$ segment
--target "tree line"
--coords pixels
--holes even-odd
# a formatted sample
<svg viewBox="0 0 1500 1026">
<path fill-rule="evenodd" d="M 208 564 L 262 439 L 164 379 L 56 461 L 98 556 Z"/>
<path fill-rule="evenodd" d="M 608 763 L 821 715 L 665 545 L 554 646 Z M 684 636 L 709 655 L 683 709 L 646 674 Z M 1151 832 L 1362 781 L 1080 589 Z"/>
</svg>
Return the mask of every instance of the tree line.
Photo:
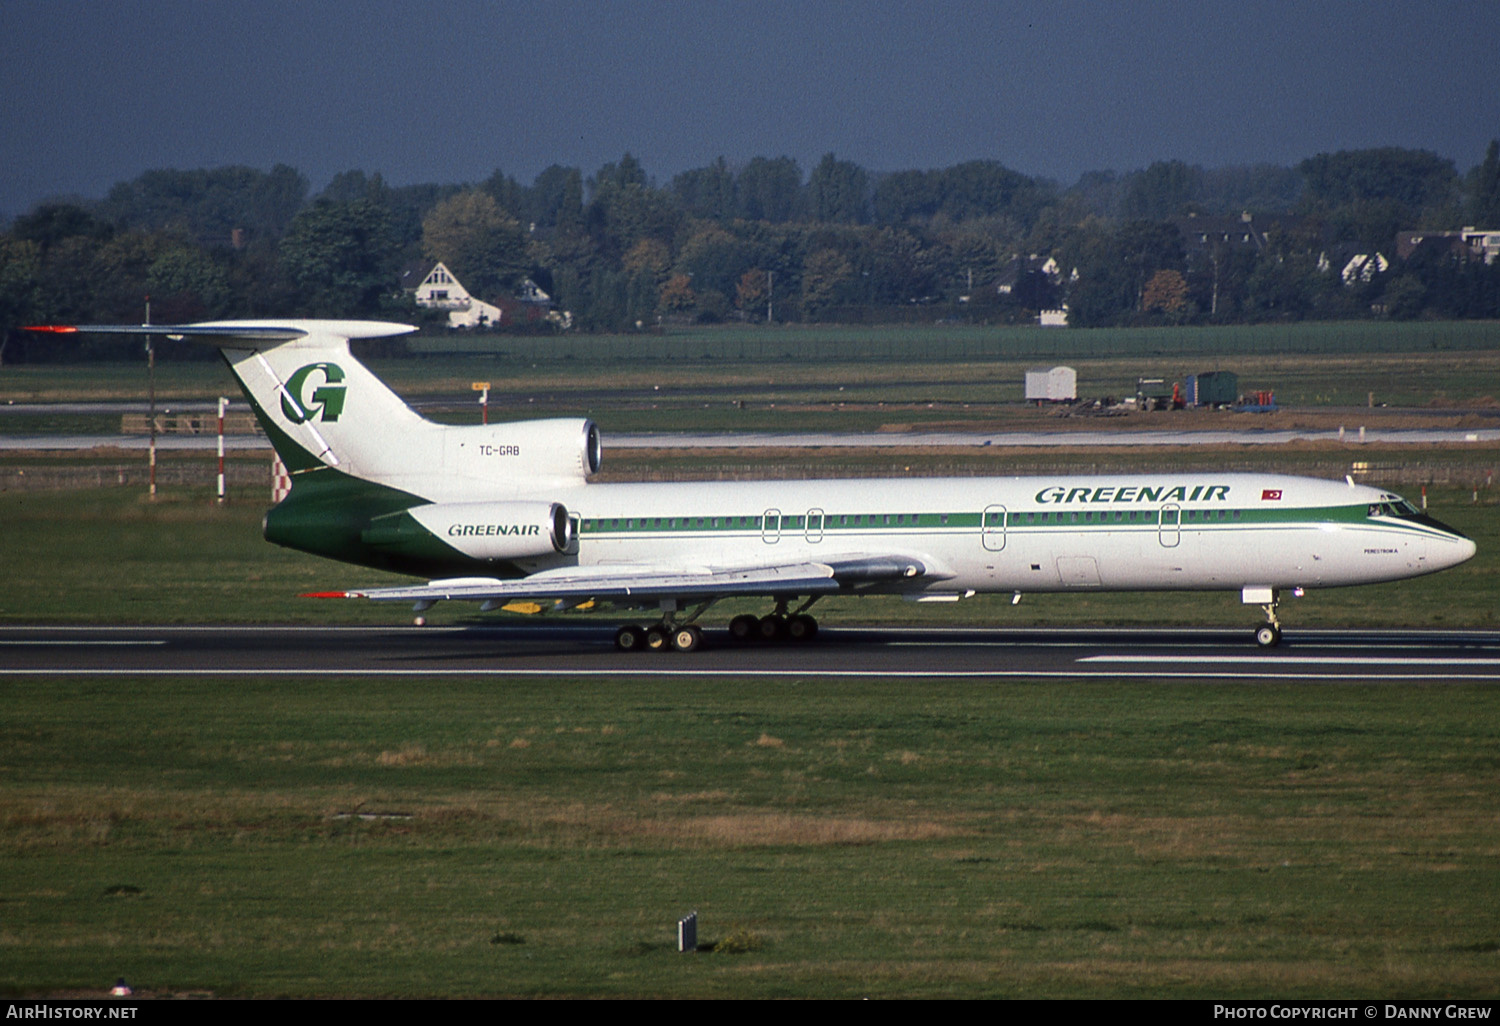
<svg viewBox="0 0 1500 1026">
<path fill-rule="evenodd" d="M 1027 321 L 1041 308 L 1066 306 L 1072 325 L 1237 322 L 1310 318 L 1500 316 L 1500 266 L 1435 249 L 1401 262 L 1394 253 L 1397 232 L 1500 227 L 1500 141 L 1470 171 L 1427 151 L 1389 148 L 1318 154 L 1291 168 L 1267 165 L 1210 169 L 1168 160 L 1131 173 L 1093 172 L 1067 187 L 981 159 L 941 169 L 876 173 L 829 153 L 806 173 L 791 157 L 714 162 L 657 183 L 630 153 L 592 173 L 554 164 L 526 185 L 498 170 L 481 183 L 392 186 L 378 173 L 349 170 L 313 196 L 307 178 L 292 167 L 150 171 L 113 187 L 102 200 L 46 202 L 12 221 L 0 237 L 0 356 L 13 361 L 55 352 L 11 330 L 25 323 L 140 321 L 149 294 L 155 321 L 287 316 L 380 317 L 441 323 L 441 314 L 417 310 L 400 284 L 404 270 L 442 259 L 476 297 L 493 301 L 532 279 L 585 331 L 643 330 L 674 321 Z M 1239 218 L 1256 231 L 1256 246 L 1203 246 L 1194 228 Z M 1384 257 L 1351 279 L 1340 271 L 1355 252 Z"/>
</svg>

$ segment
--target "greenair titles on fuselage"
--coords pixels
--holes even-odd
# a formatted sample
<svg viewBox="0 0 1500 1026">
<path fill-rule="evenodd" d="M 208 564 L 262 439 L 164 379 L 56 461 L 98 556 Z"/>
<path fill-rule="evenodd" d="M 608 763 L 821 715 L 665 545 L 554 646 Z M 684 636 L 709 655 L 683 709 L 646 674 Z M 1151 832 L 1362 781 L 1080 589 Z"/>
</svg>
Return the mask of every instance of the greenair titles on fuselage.
<svg viewBox="0 0 1500 1026">
<path fill-rule="evenodd" d="M 490 536 L 534 536 L 540 534 L 540 525 L 532 524 L 452 524 L 447 529 L 446 534 L 451 537 Z"/>
<path fill-rule="evenodd" d="M 1120 485 L 1121 486 L 1073 487 L 1051 486 L 1038 491 L 1034 500 L 1039 504 L 1104 503 L 1210 502 L 1227 501 L 1230 487 L 1223 485 L 1166 486 Z"/>
</svg>

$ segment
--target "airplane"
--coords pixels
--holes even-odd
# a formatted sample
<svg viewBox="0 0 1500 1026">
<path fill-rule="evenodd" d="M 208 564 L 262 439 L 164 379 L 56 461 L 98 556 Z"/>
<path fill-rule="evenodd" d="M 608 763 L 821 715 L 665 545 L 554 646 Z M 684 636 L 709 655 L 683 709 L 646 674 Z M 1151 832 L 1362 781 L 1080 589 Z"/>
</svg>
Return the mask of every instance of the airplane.
<svg viewBox="0 0 1500 1026">
<path fill-rule="evenodd" d="M 598 603 L 657 611 L 655 623 L 619 626 L 614 641 L 618 649 L 691 652 L 703 643 L 698 620 L 716 601 L 737 596 L 769 599 L 771 612 L 733 617 L 728 633 L 741 641 L 808 640 L 819 627 L 807 610 L 827 595 L 899 595 L 912 601 L 953 602 L 979 594 L 1059 592 L 1229 590 L 1265 611 L 1255 642 L 1269 649 L 1282 639 L 1277 609 L 1283 592 L 1401 580 L 1459 565 L 1476 554 L 1475 542 L 1389 491 L 1345 481 L 1246 473 L 786 480 L 695 483 L 603 483 L 590 481 L 601 465 L 601 435 L 584 417 L 446 427 L 422 418 L 351 354 L 349 340 L 391 337 L 417 329 L 396 323 L 302 319 L 206 322 L 193 324 L 44 326 L 28 330 L 168 336 L 217 345 L 291 476 L 291 492 L 264 517 L 264 536 L 273 543 L 349 563 L 427 578 L 417 585 L 312 593 L 316 596 L 410 602 L 419 613 L 444 600 L 478 601 L 483 612 L 526 601 L 562 610 Z"/>
</svg>

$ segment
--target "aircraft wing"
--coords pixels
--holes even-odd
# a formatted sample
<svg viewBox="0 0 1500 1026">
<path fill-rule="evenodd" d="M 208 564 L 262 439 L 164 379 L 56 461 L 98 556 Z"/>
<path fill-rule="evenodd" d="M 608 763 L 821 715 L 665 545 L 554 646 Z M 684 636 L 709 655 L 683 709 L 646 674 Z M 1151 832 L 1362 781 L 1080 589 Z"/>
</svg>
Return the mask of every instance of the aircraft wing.
<svg viewBox="0 0 1500 1026">
<path fill-rule="evenodd" d="M 364 598 L 379 601 L 406 601 L 427 605 L 440 600 L 505 601 L 528 599 L 568 600 L 570 604 L 591 600 L 653 601 L 663 599 L 701 600 L 737 596 L 822 595 L 866 591 L 891 582 L 942 579 L 951 576 L 928 565 L 927 560 L 901 555 L 855 554 L 823 560 L 727 567 L 666 567 L 623 564 L 610 564 L 555 569 L 515 580 L 475 577 L 435 580 L 422 585 L 312 594 L 316 597 Z"/>
</svg>

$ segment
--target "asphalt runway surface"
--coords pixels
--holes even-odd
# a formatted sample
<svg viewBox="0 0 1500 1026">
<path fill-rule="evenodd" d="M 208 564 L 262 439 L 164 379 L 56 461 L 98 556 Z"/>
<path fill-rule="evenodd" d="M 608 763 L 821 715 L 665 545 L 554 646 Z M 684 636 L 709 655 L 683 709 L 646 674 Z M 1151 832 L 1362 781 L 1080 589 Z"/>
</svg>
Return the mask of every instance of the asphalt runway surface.
<svg viewBox="0 0 1500 1026">
<path fill-rule="evenodd" d="M 1356 629 L 1287 629 L 1280 647 L 1262 651 L 1253 644 L 1252 629 L 1006 628 L 929 628 L 825 627 L 810 644 L 733 644 L 722 627 L 706 627 L 703 648 L 691 654 L 615 651 L 611 624 L 560 621 L 466 626 L 324 627 L 0 627 L 0 678 L 81 676 L 122 677 L 159 676 L 443 676 L 462 675 L 648 678 L 705 677 L 813 680 L 839 678 L 938 679 L 1075 679 L 1300 682 L 1500 682 L 1500 631 Z"/>
</svg>

